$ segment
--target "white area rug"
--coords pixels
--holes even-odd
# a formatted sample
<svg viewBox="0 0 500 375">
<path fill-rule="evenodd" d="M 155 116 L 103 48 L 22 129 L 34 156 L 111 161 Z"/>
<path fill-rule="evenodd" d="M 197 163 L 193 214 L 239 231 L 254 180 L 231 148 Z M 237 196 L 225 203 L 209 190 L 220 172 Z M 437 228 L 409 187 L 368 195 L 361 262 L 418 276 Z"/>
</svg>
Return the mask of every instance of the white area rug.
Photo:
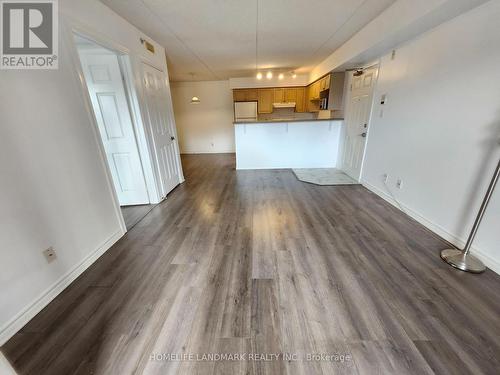
<svg viewBox="0 0 500 375">
<path fill-rule="evenodd" d="M 302 181 L 311 183 L 319 185 L 350 185 L 359 184 L 359 183 L 343 172 L 337 169 L 333 168 L 315 168 L 311 169 L 292 169 L 298 179 Z"/>
</svg>

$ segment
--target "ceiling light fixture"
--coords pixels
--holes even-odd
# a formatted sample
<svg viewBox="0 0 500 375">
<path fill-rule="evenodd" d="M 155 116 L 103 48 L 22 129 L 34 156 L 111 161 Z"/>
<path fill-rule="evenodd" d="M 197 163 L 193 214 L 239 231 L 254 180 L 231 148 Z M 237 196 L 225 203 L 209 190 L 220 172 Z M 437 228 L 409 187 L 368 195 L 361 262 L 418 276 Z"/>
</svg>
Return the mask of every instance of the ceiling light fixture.
<svg viewBox="0 0 500 375">
<path fill-rule="evenodd" d="M 200 99 L 196 96 L 193 96 L 191 99 L 190 103 L 193 104 L 198 104 L 200 103 Z M 195 73 L 191 72 L 189 74 L 191 77 L 191 81 L 195 81 Z"/>
<path fill-rule="evenodd" d="M 292 72 L 292 77 L 294 80 L 297 76 L 298 75 L 294 72 Z"/>
<path fill-rule="evenodd" d="M 196 96 L 193 96 L 191 99 L 190 103 L 193 104 L 198 104 L 200 103 L 200 99 Z M 195 81 L 195 73 L 191 72 L 189 74 L 191 77 L 191 81 Z"/>
<path fill-rule="evenodd" d="M 282 80 L 284 78 L 284 74 L 282 73 L 280 73 L 278 77 L 279 80 Z"/>
<path fill-rule="evenodd" d="M 260 72 L 259 71 L 256 75 L 256 79 L 259 80 L 261 80 L 263 77 L 262 73 Z"/>
<path fill-rule="evenodd" d="M 266 75 L 267 80 L 268 79 L 272 79 L 273 75 L 274 74 L 270 71 L 268 71 Z"/>
</svg>

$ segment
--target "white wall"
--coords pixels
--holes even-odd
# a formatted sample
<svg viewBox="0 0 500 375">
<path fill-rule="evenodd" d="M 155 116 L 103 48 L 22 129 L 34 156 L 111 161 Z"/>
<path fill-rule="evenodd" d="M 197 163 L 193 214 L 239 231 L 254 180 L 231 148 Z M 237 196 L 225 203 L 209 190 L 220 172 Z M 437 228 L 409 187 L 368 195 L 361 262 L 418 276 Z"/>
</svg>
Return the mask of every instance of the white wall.
<svg viewBox="0 0 500 375">
<path fill-rule="evenodd" d="M 344 122 L 339 120 L 327 121 L 309 121 L 305 120 L 298 122 L 289 122 L 236 124 L 236 169 L 272 169 L 295 168 L 333 168 L 337 167 L 340 132 Z"/>
<path fill-rule="evenodd" d="M 363 177 L 364 183 L 382 195 L 388 195 L 381 178 L 384 173 L 389 173 L 389 187 L 408 212 L 439 234 L 461 245 L 465 240 L 500 155 L 500 68 L 500 1 L 494 0 L 440 26 L 398 49 L 395 60 L 387 56 L 382 57 L 379 78 L 374 97 L 375 102 L 369 134 Z M 491 267 L 500 273 L 500 188 L 498 186 L 474 245 L 476 253 Z M 380 118 L 381 105 L 377 102 L 382 94 L 387 94 L 387 103 L 384 107 L 384 117 Z M 403 178 L 403 190 L 395 189 L 396 178 Z"/>
<path fill-rule="evenodd" d="M 20 328 L 71 281 L 122 235 L 123 231 L 113 205 L 111 186 L 108 182 L 91 119 L 84 106 L 84 94 L 71 58 L 72 39 L 67 27 L 78 26 L 97 35 L 105 36 L 114 42 L 129 48 L 134 64 L 143 59 L 166 69 L 164 49 L 156 44 L 157 54 L 153 56 L 143 48 L 139 40 L 143 34 L 96 0 L 67 0 L 59 2 L 61 31 L 59 69 L 52 71 L 0 71 L 0 205 L 2 212 L 0 227 L 0 345 Z M 48 265 L 41 252 L 51 245 L 57 252 L 57 259 Z M 140 75 L 135 75 L 136 81 L 141 82 Z"/>
<path fill-rule="evenodd" d="M 171 83 L 174 112 L 178 133 L 181 153 L 231 153 L 235 151 L 234 139 L 233 112 L 233 105 L 232 92 L 229 86 L 229 81 L 176 82 Z M 190 104 L 192 96 L 198 96 L 201 102 L 197 104 Z"/>
</svg>

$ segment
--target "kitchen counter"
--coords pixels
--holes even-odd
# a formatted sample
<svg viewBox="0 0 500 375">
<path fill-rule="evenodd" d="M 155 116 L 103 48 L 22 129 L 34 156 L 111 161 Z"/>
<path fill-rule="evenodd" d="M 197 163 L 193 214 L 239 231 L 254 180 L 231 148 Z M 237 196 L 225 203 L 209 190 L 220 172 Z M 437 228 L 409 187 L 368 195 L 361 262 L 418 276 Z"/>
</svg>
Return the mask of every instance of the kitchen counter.
<svg viewBox="0 0 500 375">
<path fill-rule="evenodd" d="M 328 121 L 342 121 L 345 119 L 341 118 L 327 118 L 309 119 L 287 118 L 283 118 L 279 119 L 259 120 L 250 122 L 248 121 L 234 121 L 233 124 L 253 124 L 274 123 L 281 123 L 302 122 L 307 122 Z"/>
<path fill-rule="evenodd" d="M 339 119 L 330 119 L 309 119 L 305 120 L 293 119 L 287 119 L 250 122 L 235 122 L 236 165 L 237 169 L 313 168 L 333 168 L 337 166 L 341 140 L 343 121 Z"/>
</svg>

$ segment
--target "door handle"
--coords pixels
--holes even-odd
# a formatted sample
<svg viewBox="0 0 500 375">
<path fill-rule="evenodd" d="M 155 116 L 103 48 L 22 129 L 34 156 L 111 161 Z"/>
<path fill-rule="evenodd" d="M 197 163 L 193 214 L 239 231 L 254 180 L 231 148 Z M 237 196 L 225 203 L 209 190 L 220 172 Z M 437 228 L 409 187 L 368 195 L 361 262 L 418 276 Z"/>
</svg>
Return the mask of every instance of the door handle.
<svg viewBox="0 0 500 375">
<path fill-rule="evenodd" d="M 364 138 L 366 138 L 367 134 L 367 132 L 364 132 L 360 135 Z"/>
<path fill-rule="evenodd" d="M 176 137 L 172 136 L 170 138 L 172 141 L 176 139 L 174 138 Z"/>
</svg>

